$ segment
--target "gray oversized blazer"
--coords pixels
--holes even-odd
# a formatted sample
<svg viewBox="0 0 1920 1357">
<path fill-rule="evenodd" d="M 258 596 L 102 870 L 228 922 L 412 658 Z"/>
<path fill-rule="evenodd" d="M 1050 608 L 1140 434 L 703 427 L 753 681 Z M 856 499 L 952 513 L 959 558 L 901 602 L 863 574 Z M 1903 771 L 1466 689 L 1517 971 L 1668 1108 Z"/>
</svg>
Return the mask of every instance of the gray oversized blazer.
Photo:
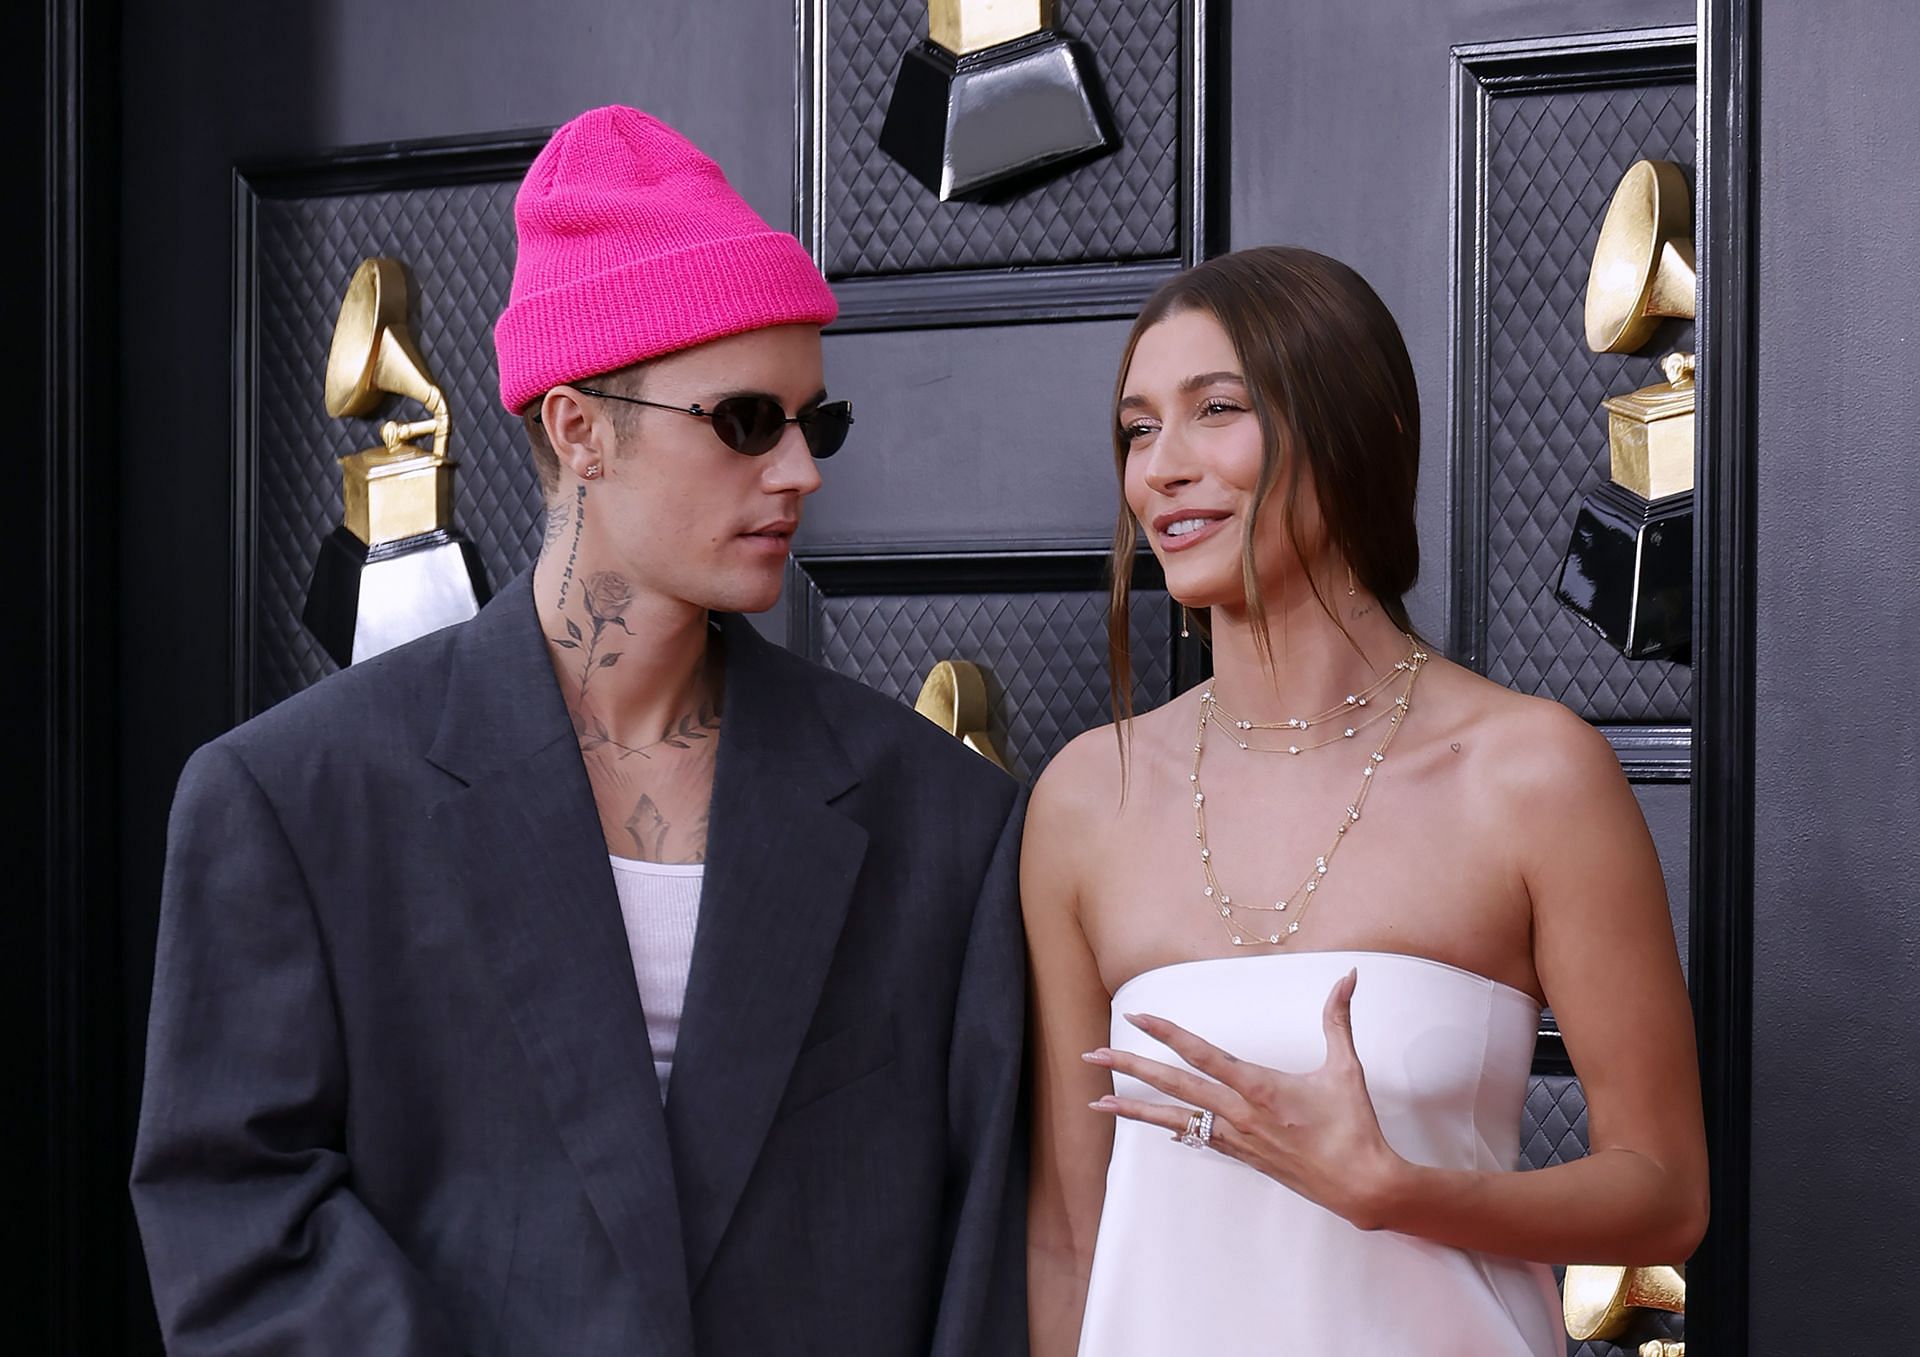
<svg viewBox="0 0 1920 1357">
<path fill-rule="evenodd" d="M 726 692 L 703 902 L 669 1100 L 662 1107 L 613 882 L 586 776 L 523 576 L 470 621 L 332 677 L 206 746 L 187 765 L 173 809 L 133 1193 L 163 1329 L 173 1354 L 645 1354 L 995 1357 L 1024 1351 L 1023 1158 L 1019 1120 L 1023 977 L 1015 876 L 1022 800 L 1015 783 L 902 706 L 762 642 L 742 620 L 725 618 Z"/>
</svg>

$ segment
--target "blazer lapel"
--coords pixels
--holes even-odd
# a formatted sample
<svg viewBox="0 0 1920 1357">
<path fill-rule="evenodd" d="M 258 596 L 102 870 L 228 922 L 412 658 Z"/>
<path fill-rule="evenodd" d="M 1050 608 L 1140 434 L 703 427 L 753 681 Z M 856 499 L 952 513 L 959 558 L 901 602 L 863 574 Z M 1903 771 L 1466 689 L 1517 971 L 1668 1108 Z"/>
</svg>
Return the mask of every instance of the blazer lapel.
<svg viewBox="0 0 1920 1357">
<path fill-rule="evenodd" d="M 666 1113 L 679 1190 L 690 1285 L 697 1291 L 754 1165 L 822 991 L 868 842 L 865 830 L 828 804 L 857 781 L 811 696 L 812 674 L 805 664 L 763 642 L 743 620 L 725 618 L 726 686 L 700 916 Z"/>
<path fill-rule="evenodd" d="M 512 1021 L 564 1146 L 619 1257 L 636 1280 L 649 1353 L 692 1354 L 689 1292 L 667 1129 L 620 911 L 586 774 L 533 611 L 530 576 L 523 576 L 482 610 L 460 640 L 432 762 L 467 784 L 429 812 L 431 831 L 445 842 L 481 945 L 496 971 Z"/>
</svg>

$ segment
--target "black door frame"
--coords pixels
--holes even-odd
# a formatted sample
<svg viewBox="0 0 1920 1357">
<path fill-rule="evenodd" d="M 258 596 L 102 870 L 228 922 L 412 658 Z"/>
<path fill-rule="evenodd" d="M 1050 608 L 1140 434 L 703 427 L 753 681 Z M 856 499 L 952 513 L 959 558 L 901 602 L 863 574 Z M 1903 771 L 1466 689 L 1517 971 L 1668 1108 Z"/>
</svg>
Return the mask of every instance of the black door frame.
<svg viewBox="0 0 1920 1357">
<path fill-rule="evenodd" d="M 18 652 L 7 690 L 31 695 L 16 707 L 21 743 L 9 765 L 10 802 L 25 811 L 12 827 L 23 847 L 7 927 L 6 984 L 11 1040 L 34 1079 L 8 1116 L 8 1135 L 21 1141 L 11 1165 L 34 1209 L 16 1221 L 34 1265 L 10 1270 L 25 1291 L 11 1308 L 17 1350 L 104 1353 L 127 1349 L 132 1231 L 125 1176 L 131 1139 L 124 1054 L 126 1023 L 116 865 L 115 636 L 117 627 L 115 470 L 118 446 L 118 258 L 120 11 L 118 0 L 47 0 L 31 9 L 32 38 L 17 45 L 17 61 L 37 63 L 38 115 L 9 120 L 24 163 L 39 165 L 43 211 L 22 275 L 41 303 L 39 327 L 21 326 L 38 350 L 25 366 L 38 389 L 25 452 L 34 465 L 24 481 L 39 494 L 9 551 L 20 557 L 9 579 L 38 604 L 37 635 Z"/>
<path fill-rule="evenodd" d="M 1696 235 L 1703 263 L 1696 329 L 1698 400 L 1695 493 L 1694 721 L 1690 874 L 1690 972 L 1706 1115 L 1713 1221 L 1689 1268 L 1687 1333 L 1705 1357 L 1742 1357 L 1748 1351 L 1753 863 L 1755 810 L 1756 312 L 1758 7 L 1749 0 L 1702 0 L 1698 85 L 1700 104 Z"/>
</svg>

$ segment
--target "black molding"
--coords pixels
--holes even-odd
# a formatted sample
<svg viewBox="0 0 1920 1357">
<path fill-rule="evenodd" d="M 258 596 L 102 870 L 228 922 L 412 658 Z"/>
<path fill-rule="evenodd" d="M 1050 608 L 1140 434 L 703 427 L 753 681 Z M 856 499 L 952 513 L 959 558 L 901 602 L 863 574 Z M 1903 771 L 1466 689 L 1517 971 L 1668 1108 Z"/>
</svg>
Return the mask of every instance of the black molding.
<svg viewBox="0 0 1920 1357">
<path fill-rule="evenodd" d="M 1754 889 L 1757 385 L 1756 381 L 1758 8 L 1747 0 L 1704 0 L 1701 44 L 1696 226 L 1702 290 L 1698 317 L 1694 659 L 1696 702 L 1692 806 L 1689 957 L 1708 1141 L 1713 1221 L 1689 1268 L 1689 1348 L 1704 1357 L 1731 1357 L 1748 1352 L 1751 1119 L 1752 902 Z"/>
<path fill-rule="evenodd" d="M 250 162 L 235 171 L 260 198 L 301 198 L 519 180 L 555 129 L 537 128 L 465 136 L 357 145 L 303 157 Z"/>
<path fill-rule="evenodd" d="M 1211 0 L 1187 0 L 1181 5 L 1180 250 L 1167 258 L 1011 268 L 961 269 L 831 279 L 841 313 L 828 333 L 940 328 L 977 325 L 1132 317 L 1160 282 L 1221 248 L 1226 221 L 1225 122 L 1228 101 L 1224 6 Z M 794 0 L 798 43 L 795 115 L 795 234 L 824 268 L 822 237 L 827 44 L 820 41 L 827 0 Z"/>
<path fill-rule="evenodd" d="M 1456 67 L 1469 69 L 1480 87 L 1492 95 L 1622 87 L 1693 79 L 1696 69 L 1692 54 L 1696 35 L 1693 25 L 1671 25 L 1458 45 L 1452 49 Z"/>
<path fill-rule="evenodd" d="M 1629 724 L 1597 723 L 1595 727 L 1608 738 L 1629 780 L 1637 783 L 1658 782 L 1688 782 L 1692 776 L 1692 727 L 1684 724 Z"/>
<path fill-rule="evenodd" d="M 403 192 L 444 186 L 518 181 L 551 135 L 550 128 L 487 134 L 356 146 L 319 155 L 240 165 L 233 171 L 230 387 L 232 415 L 230 429 L 230 711 L 235 724 L 254 715 L 252 616 L 256 562 L 254 553 L 257 494 L 254 454 L 257 444 L 257 211 L 260 201 L 315 198 L 360 193 Z"/>
<path fill-rule="evenodd" d="M 119 7 L 115 0 L 51 0 L 39 9 L 44 99 L 40 258 L 34 261 L 44 304 L 37 338 L 43 363 L 37 441 L 40 524 L 41 632 L 18 658 L 40 667 L 42 724 L 21 734 L 38 742 L 38 759 L 22 759 L 37 778 L 42 831 L 27 850 L 38 855 L 43 896 L 16 898 L 16 909 L 42 911 L 38 951 L 8 954 L 8 983 L 38 1000 L 37 1022 L 12 1038 L 42 1043 L 41 1086 L 23 1090 L 40 1143 L 11 1167 L 15 1177 L 32 1178 L 45 1218 L 14 1221 L 33 1264 L 19 1268 L 37 1282 L 14 1328 L 41 1336 L 48 1352 L 107 1352 L 125 1349 L 131 1214 L 124 1181 L 130 1150 L 116 841 L 118 765 L 115 755 L 116 515 L 118 437 Z"/>
<path fill-rule="evenodd" d="M 1450 223 L 1452 243 L 1449 416 L 1452 556 L 1447 605 L 1449 653 L 1461 664 L 1482 672 L 1486 661 L 1488 538 L 1487 490 L 1489 443 L 1486 390 L 1487 290 L 1485 223 L 1487 200 L 1487 107 L 1493 98 L 1545 92 L 1694 82 L 1696 67 L 1695 30 L 1690 26 L 1671 26 L 1453 47 L 1452 171 L 1455 187 Z M 1603 725 L 1628 771 L 1637 780 L 1682 780 L 1691 770 L 1687 744 L 1674 744 L 1674 736 L 1689 726 L 1637 727 Z M 1665 732 L 1657 737 L 1631 733 L 1650 729 Z"/>
<path fill-rule="evenodd" d="M 1537 1035 L 1530 1073 L 1535 1076 L 1574 1076 L 1574 1070 L 1563 1039 L 1550 1013 L 1543 1013 Z"/>
<path fill-rule="evenodd" d="M 1107 590 L 1109 547 L 1092 543 L 1008 542 L 986 551 L 934 544 L 843 550 L 828 548 L 798 551 L 789 560 L 786 591 L 788 626 L 786 646 L 797 654 L 818 659 L 817 617 L 822 600 L 833 597 L 941 593 L 1037 592 L 1051 590 Z M 1176 693 L 1198 677 L 1196 642 L 1180 640 L 1177 616 L 1171 616 L 1174 647 L 1171 670 Z M 1134 559 L 1133 588 L 1165 589 L 1164 576 L 1158 560 L 1144 551 Z M 1170 616 L 1178 607 L 1169 599 Z"/>
<path fill-rule="evenodd" d="M 1187 266 L 1181 259 L 1090 265 L 1086 264 L 903 274 L 834 280 L 831 286 L 842 310 L 828 334 L 1109 318 L 1132 318 L 1155 287 Z"/>
</svg>

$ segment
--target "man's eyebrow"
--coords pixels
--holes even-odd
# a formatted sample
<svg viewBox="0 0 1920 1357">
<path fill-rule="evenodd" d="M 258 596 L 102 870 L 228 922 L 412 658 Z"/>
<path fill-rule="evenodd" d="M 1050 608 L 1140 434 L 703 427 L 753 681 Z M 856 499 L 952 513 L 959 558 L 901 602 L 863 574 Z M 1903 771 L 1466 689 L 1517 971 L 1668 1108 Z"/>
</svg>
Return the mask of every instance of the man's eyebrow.
<svg viewBox="0 0 1920 1357">
<path fill-rule="evenodd" d="M 1184 395 L 1218 383 L 1229 382 L 1245 386 L 1245 380 L 1240 373 L 1231 371 L 1215 371 L 1188 376 L 1180 382 L 1178 388 Z M 1149 402 L 1142 396 L 1132 394 L 1122 397 L 1116 408 L 1122 412 L 1147 406 Z"/>
<path fill-rule="evenodd" d="M 715 403 L 724 399 L 744 397 L 765 397 L 785 406 L 777 394 L 759 388 L 740 388 L 724 390 L 713 397 Z M 824 386 L 802 403 L 801 409 L 824 402 L 829 394 Z"/>
</svg>

